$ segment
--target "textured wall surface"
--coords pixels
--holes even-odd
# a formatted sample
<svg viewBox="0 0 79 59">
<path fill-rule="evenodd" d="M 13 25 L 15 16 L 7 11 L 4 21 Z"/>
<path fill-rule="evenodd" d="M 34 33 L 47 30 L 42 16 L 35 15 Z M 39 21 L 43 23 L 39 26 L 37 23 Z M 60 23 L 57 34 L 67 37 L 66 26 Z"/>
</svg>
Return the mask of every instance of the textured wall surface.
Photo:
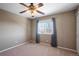
<svg viewBox="0 0 79 59">
<path fill-rule="evenodd" d="M 74 11 L 68 11 L 70 12 L 66 12 L 58 14 L 45 17 L 40 18 L 40 20 L 43 20 L 52 19 L 52 17 L 55 17 L 56 21 L 57 35 L 57 42 L 58 46 L 72 49 L 76 49 L 76 19 Z M 33 20 L 32 23 L 33 24 L 32 27 L 32 35 L 34 41 L 35 39 L 35 26 L 36 28 L 35 24 L 35 20 Z M 46 35 L 47 39 L 46 37 L 46 40 L 50 40 L 50 35 Z M 40 39 L 41 41 L 45 41 L 45 38 L 43 40 L 43 36 L 42 35 Z M 44 36 L 45 37 L 45 34 Z"/>
<path fill-rule="evenodd" d="M 24 42 L 30 39 L 29 36 L 30 38 L 30 20 L 27 19 L 23 17 L 9 12 L 2 10 L 0 10 L 0 51 L 7 48 L 11 47 Z"/>
</svg>

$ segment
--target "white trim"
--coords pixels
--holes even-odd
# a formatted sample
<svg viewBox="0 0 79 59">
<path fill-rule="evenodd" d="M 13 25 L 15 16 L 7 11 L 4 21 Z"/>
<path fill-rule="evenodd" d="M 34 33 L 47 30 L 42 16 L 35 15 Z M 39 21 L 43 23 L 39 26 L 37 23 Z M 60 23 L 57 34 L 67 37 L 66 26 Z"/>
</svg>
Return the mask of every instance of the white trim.
<svg viewBox="0 0 79 59">
<path fill-rule="evenodd" d="M 71 51 L 77 53 L 77 51 L 73 49 L 63 47 L 59 46 L 57 47 L 62 49 Z"/>
<path fill-rule="evenodd" d="M 9 48 L 7 48 L 3 50 L 0 51 L 1 54 L 3 52 L 9 50 L 13 48 L 15 48 L 22 45 L 26 44 L 26 42 L 23 43 L 19 44 L 18 44 Z"/>
</svg>

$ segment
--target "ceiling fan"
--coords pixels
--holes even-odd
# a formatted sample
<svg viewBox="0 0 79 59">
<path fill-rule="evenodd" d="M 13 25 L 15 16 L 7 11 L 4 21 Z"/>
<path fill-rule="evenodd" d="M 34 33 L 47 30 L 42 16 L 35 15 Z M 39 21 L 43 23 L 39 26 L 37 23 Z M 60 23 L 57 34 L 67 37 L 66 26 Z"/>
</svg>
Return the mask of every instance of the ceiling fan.
<svg viewBox="0 0 79 59">
<path fill-rule="evenodd" d="M 37 9 L 41 7 L 45 4 L 41 3 L 36 4 L 38 5 L 34 5 L 34 3 L 30 3 L 30 5 L 29 6 L 23 3 L 18 3 L 26 7 L 28 9 L 25 10 L 20 12 L 20 13 L 24 13 L 28 11 L 30 11 L 33 18 L 34 16 L 34 12 L 35 12 L 39 13 L 43 15 L 46 14 L 42 12 Z"/>
</svg>

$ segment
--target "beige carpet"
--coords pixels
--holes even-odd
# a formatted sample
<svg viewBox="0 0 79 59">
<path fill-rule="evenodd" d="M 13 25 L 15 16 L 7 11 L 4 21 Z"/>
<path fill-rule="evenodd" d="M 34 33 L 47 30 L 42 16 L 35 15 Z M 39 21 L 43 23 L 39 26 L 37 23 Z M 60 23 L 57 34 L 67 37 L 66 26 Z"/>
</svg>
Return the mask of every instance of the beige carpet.
<svg viewBox="0 0 79 59">
<path fill-rule="evenodd" d="M 30 44 L 25 44 L 15 48 L 9 50 L 4 52 L 0 53 L 0 56 L 76 56 L 77 54 L 73 52 L 61 49 L 52 47 L 50 46 L 45 45 L 41 44 L 37 44 L 29 43 Z"/>
</svg>

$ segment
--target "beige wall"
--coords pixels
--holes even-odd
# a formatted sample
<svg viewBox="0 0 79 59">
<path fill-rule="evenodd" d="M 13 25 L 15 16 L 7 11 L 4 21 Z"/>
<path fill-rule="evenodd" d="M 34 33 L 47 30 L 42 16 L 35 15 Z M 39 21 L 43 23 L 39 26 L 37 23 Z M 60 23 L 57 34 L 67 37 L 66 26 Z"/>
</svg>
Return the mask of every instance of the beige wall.
<svg viewBox="0 0 79 59">
<path fill-rule="evenodd" d="M 24 42 L 30 39 L 30 37 L 29 39 L 31 32 L 30 34 L 31 31 L 30 30 L 31 28 L 30 23 L 31 25 L 30 20 L 27 19 L 23 17 L 9 12 L 2 10 L 0 10 L 0 51 L 7 48 L 14 46 L 17 44 L 23 43 Z"/>
<path fill-rule="evenodd" d="M 44 20 L 47 19 L 45 20 L 50 19 L 53 17 L 57 18 L 56 19 L 56 23 L 57 33 L 57 38 L 58 46 L 59 46 L 72 49 L 76 49 L 76 22 L 75 15 L 74 11 L 68 11 L 70 12 L 66 12 L 54 15 L 50 16 L 48 16 L 40 18 L 40 20 Z M 34 41 L 35 39 L 35 21 L 36 20 L 32 21 L 32 25 L 33 23 L 32 28 L 33 29 L 32 36 Z M 43 42 L 45 39 L 43 40 L 43 37 L 45 37 L 45 34 L 44 36 L 39 39 L 42 39 Z M 48 37 L 46 36 L 47 37 L 46 39 L 47 41 L 47 38 L 49 39 L 50 39 L 49 34 Z"/>
<path fill-rule="evenodd" d="M 51 35 L 47 34 L 43 34 L 41 35 L 40 36 L 40 41 L 45 43 L 49 43 L 50 45 L 51 41 Z"/>
<path fill-rule="evenodd" d="M 31 26 L 32 30 L 32 41 L 35 42 L 36 38 L 36 20 L 34 19 L 30 21 L 32 21 L 32 28 Z"/>
<path fill-rule="evenodd" d="M 29 18 L 26 24 L 26 33 L 27 35 L 26 36 L 28 41 L 30 41 L 32 39 L 31 34 L 32 34 L 31 29 L 31 20 Z"/>
<path fill-rule="evenodd" d="M 66 12 L 68 13 L 59 14 L 61 15 L 56 15 L 56 17 L 54 18 L 56 18 L 57 32 L 58 44 L 59 46 L 68 48 L 72 49 L 76 49 L 76 20 L 74 12 Z"/>
<path fill-rule="evenodd" d="M 36 20 L 31 20 L 31 21 L 21 16 L 11 13 L 6 11 L 0 10 L 0 50 L 2 50 L 16 45 L 17 44 L 24 43 L 22 42 L 27 41 L 31 39 L 34 41 L 35 41 L 36 37 L 36 27 L 35 29 L 36 25 Z M 40 18 L 40 20 L 51 19 L 53 17 L 57 18 L 56 19 L 56 23 L 57 33 L 57 38 L 58 46 L 59 46 L 72 49 L 76 49 L 76 22 L 75 15 L 73 11 L 69 11 L 71 12 L 67 12 L 54 15 Z M 41 34 L 41 41 L 45 42 L 49 41 L 49 42 L 50 44 L 50 37 L 52 36 L 48 35 L 44 35 L 42 36 Z M 32 38 L 31 36 L 32 33 Z M 32 32 L 31 30 L 32 28 Z M 49 40 L 47 40 L 48 38 Z"/>
</svg>

